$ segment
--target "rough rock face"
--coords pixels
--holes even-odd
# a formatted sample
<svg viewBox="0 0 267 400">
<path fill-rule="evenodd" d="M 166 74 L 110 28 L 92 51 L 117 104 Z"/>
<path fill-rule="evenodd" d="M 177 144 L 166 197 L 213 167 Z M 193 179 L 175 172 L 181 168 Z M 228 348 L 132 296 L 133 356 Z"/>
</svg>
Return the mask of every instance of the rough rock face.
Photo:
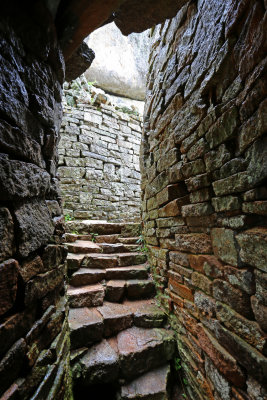
<svg viewBox="0 0 267 400">
<path fill-rule="evenodd" d="M 150 262 L 154 265 L 163 303 L 168 309 L 179 334 L 178 345 L 184 374 L 189 384 L 186 388 L 189 399 L 262 399 L 266 397 L 266 316 L 266 278 L 267 230 L 266 226 L 267 204 L 266 180 L 267 84 L 266 76 L 267 64 L 266 56 L 267 46 L 266 3 L 228 0 L 223 2 L 199 0 L 183 7 L 176 17 L 155 29 L 151 51 L 141 156 L 143 198 L 144 234 L 150 249 Z"/>
<path fill-rule="evenodd" d="M 1 5 L 0 32 L 1 41 L 0 110 L 0 144 L 1 148 L 0 163 L 0 341 L 0 399 L 49 399 L 57 400 L 70 398 L 69 365 L 69 338 L 67 322 L 67 307 L 64 300 L 64 261 L 66 254 L 61 237 L 64 229 L 55 173 L 57 158 L 56 148 L 61 115 L 61 87 L 64 75 L 64 63 L 61 52 L 54 38 L 50 17 L 42 2 L 37 2 L 29 8 L 24 4 L 11 2 L 4 11 Z"/>
<path fill-rule="evenodd" d="M 109 92 L 119 95 L 139 100 L 144 100 L 145 94 L 146 77 L 148 68 L 149 42 L 149 30 L 139 34 L 132 34 L 127 37 L 122 35 L 119 29 L 113 23 L 103 26 L 94 32 L 86 39 L 86 43 L 97 53 L 96 57 L 91 67 L 87 70 L 85 74 L 88 80 L 96 83 L 97 86 Z"/>
<path fill-rule="evenodd" d="M 181 0 L 177 1 L 169 0 L 143 0 L 142 2 L 138 0 L 107 0 L 104 2 L 101 0 L 92 0 L 89 2 L 86 0 L 72 0 L 60 3 L 56 18 L 56 26 L 65 59 L 68 60 L 76 49 L 78 48 L 83 39 L 96 29 L 105 24 L 114 20 L 122 32 L 127 35 L 133 32 L 141 32 L 163 21 L 167 18 L 171 18 L 188 0 Z"/>
<path fill-rule="evenodd" d="M 95 57 L 95 54 L 93 50 L 89 48 L 85 42 L 83 42 L 66 63 L 66 68 L 65 79 L 68 83 L 69 82 L 75 79 L 81 75 L 84 71 L 90 67 Z"/>
</svg>

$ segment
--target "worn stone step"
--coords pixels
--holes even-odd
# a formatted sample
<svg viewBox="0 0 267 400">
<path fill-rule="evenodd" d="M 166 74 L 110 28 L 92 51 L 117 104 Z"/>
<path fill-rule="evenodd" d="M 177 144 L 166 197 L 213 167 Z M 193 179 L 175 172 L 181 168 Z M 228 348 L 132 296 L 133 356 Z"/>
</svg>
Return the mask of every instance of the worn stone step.
<svg viewBox="0 0 267 400">
<path fill-rule="evenodd" d="M 66 262 L 67 264 L 68 271 L 77 271 L 80 267 L 84 258 L 84 254 L 77 254 L 71 253 L 69 252 L 67 256 Z"/>
<path fill-rule="evenodd" d="M 126 283 L 126 297 L 129 299 L 137 299 L 150 298 L 154 296 L 155 294 L 155 285 L 153 281 L 148 279 L 144 280 L 136 279 L 134 280 L 128 280 Z"/>
<path fill-rule="evenodd" d="M 107 243 L 114 244 L 119 242 L 119 234 L 112 234 L 110 235 L 99 235 L 95 236 L 95 242 L 98 243 Z"/>
<path fill-rule="evenodd" d="M 125 294 L 125 290 L 126 282 L 125 280 L 110 280 L 112 281 L 108 281 L 106 287 L 105 299 L 108 301 L 113 302 L 122 302 Z"/>
<path fill-rule="evenodd" d="M 135 326 L 146 328 L 156 328 L 163 327 L 167 321 L 167 316 L 162 309 L 161 309 L 156 305 L 154 299 L 148 300 L 142 300 L 132 301 L 126 300 L 123 304 L 131 309 L 133 313 L 133 322 Z"/>
<path fill-rule="evenodd" d="M 102 253 L 102 249 L 98 244 L 91 242 L 93 241 L 79 240 L 74 241 L 76 242 L 70 243 L 66 243 L 66 247 L 67 246 L 69 252 L 77 254 L 84 253 L 82 254 L 91 253 Z"/>
<path fill-rule="evenodd" d="M 95 308 L 90 308 L 84 307 L 82 308 L 70 308 L 69 315 L 70 338 L 71 342 L 71 349 L 75 349 L 87 346 L 89 347 L 92 343 L 102 340 L 104 331 L 104 326 L 103 317 L 101 313 Z"/>
<path fill-rule="evenodd" d="M 146 254 L 141 253 L 137 252 L 132 252 L 134 253 L 126 253 L 118 254 L 118 264 L 119 266 L 123 266 L 138 265 L 143 264 L 147 261 L 147 257 Z"/>
<path fill-rule="evenodd" d="M 77 355 L 77 361 L 72 369 L 73 377 L 77 383 L 86 386 L 99 383 L 117 382 L 119 377 L 127 381 L 131 381 L 144 373 L 164 365 L 173 358 L 175 350 L 175 342 L 174 333 L 165 329 L 147 329 L 132 327 L 119 333 L 118 335 L 107 340 L 103 339 L 99 344 L 94 344 L 84 355 L 84 349 L 82 349 L 81 356 Z"/>
<path fill-rule="evenodd" d="M 116 234 L 120 234 L 122 230 L 122 224 L 118 223 L 111 223 L 103 220 L 76 220 L 72 221 L 67 221 L 66 224 L 66 228 L 67 232 L 78 232 L 78 234 L 94 234 L 103 235 Z M 130 229 L 126 229 L 127 234 L 129 230 Z"/>
<path fill-rule="evenodd" d="M 171 373 L 169 364 L 163 366 L 148 372 L 139 377 L 128 384 L 121 387 L 118 393 L 117 398 L 119 400 L 170 400 L 169 391 L 169 385 L 170 377 Z"/>
<path fill-rule="evenodd" d="M 133 314 L 131 308 L 126 306 L 122 304 L 118 304 L 114 303 L 104 302 L 103 306 L 96 308 L 102 316 L 104 321 L 104 336 L 107 337 L 113 336 L 119 332 L 132 326 L 133 322 Z"/>
<path fill-rule="evenodd" d="M 87 268 L 101 269 L 114 268 L 118 266 L 118 259 L 116 255 L 110 254 L 88 254 L 86 255 L 85 255 L 81 264 L 82 267 Z"/>
<path fill-rule="evenodd" d="M 162 327 L 166 320 L 166 315 L 150 300 L 141 300 L 137 301 L 126 301 L 121 304 L 104 301 L 103 305 L 99 307 L 95 307 L 71 308 L 69 314 L 69 319 L 71 342 L 71 348 L 74 349 L 80 348 L 85 346 L 89 347 L 93 343 L 100 340 L 104 337 L 109 337 L 115 335 L 119 332 L 130 327 L 134 324 L 136 326 L 147 328 Z"/>
<path fill-rule="evenodd" d="M 103 384 L 117 381 L 119 377 L 119 370 L 120 366 L 119 361 L 119 355 L 118 353 L 116 339 L 110 339 L 108 340 L 104 339 L 100 343 L 93 346 L 76 362 L 72 370 L 72 374 L 75 381 L 77 385 L 88 386 L 99 383 Z"/>
<path fill-rule="evenodd" d="M 141 247 L 137 244 L 124 244 L 124 245 L 128 252 L 139 252 L 140 248 Z"/>
<path fill-rule="evenodd" d="M 102 248 L 102 252 L 105 254 L 120 253 L 125 253 L 129 251 L 126 246 L 120 243 L 114 243 L 116 244 L 110 243 L 99 243 L 98 245 Z"/>
<path fill-rule="evenodd" d="M 73 274 L 70 279 L 70 285 L 75 287 L 80 286 L 93 284 L 97 283 L 106 278 L 106 270 L 102 269 L 96 269 L 80 268 L 79 270 L 74 273 Z"/>
<path fill-rule="evenodd" d="M 146 255 L 138 252 L 127 253 L 118 253 L 106 254 L 104 253 L 100 254 L 96 253 L 86 254 L 85 255 L 82 261 L 81 266 L 87 268 L 102 268 L 106 269 L 110 268 L 114 268 L 118 266 L 121 267 L 144 264 L 147 259 Z"/>
<path fill-rule="evenodd" d="M 69 300 L 70 307 L 75 308 L 86 307 L 99 306 L 103 304 L 103 300 L 105 295 L 104 287 L 100 284 L 90 285 L 79 287 L 75 287 L 69 286 L 67 293 Z"/>
<path fill-rule="evenodd" d="M 120 237 L 119 236 L 118 241 L 124 244 L 138 244 L 137 242 L 139 239 L 139 237 L 129 237 L 123 238 L 125 237 Z"/>
<path fill-rule="evenodd" d="M 114 280 L 119 279 L 123 280 L 132 279 L 146 279 L 148 276 L 148 268 L 144 265 L 133 265 L 135 266 L 122 267 L 112 268 L 107 270 L 106 273 L 106 279 L 109 280 Z"/>
<path fill-rule="evenodd" d="M 175 349 L 175 338 L 173 332 L 162 328 L 145 329 L 134 326 L 123 331 L 117 335 L 117 341 L 120 360 L 121 374 L 126 380 L 130 380 L 152 369 L 156 368 L 165 364 L 172 359 Z"/>
<path fill-rule="evenodd" d="M 149 279 L 144 279 L 140 280 L 136 279 L 132 280 L 112 280 L 107 282 L 106 289 L 105 299 L 112 302 L 121 302 L 125 298 L 136 300 L 137 299 L 144 299 L 153 297 L 155 293 L 155 285 L 153 281 Z"/>
</svg>

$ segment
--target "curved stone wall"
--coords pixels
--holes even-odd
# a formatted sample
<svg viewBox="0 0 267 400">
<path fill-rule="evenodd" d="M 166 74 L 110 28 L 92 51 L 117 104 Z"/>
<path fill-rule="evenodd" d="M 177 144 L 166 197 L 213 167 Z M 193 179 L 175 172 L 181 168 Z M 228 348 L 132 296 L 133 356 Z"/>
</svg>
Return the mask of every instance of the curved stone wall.
<svg viewBox="0 0 267 400">
<path fill-rule="evenodd" d="M 267 104 L 266 55 L 267 45 L 266 2 L 258 2 L 228 0 L 223 2 L 200 0 L 186 4 L 175 18 L 154 30 L 150 62 L 142 150 L 142 173 L 144 232 L 150 251 L 150 258 L 163 303 L 169 309 L 170 319 L 178 334 L 178 345 L 186 384 L 184 389 L 190 399 L 257 400 L 266 398 L 266 373 L 267 369 L 266 348 L 267 315 L 266 290 L 267 230 L 266 226 L 267 204 L 266 180 L 267 176 Z"/>
<path fill-rule="evenodd" d="M 76 219 L 96 219 L 114 221 L 140 221 L 140 209 L 141 205 L 140 192 L 140 175 L 139 158 L 142 124 L 141 117 L 116 110 L 114 107 L 100 103 L 97 107 L 85 102 L 72 107 L 65 104 L 61 132 L 61 137 L 59 145 L 59 166 L 58 171 L 60 178 L 60 186 L 64 202 L 64 213 Z"/>
</svg>

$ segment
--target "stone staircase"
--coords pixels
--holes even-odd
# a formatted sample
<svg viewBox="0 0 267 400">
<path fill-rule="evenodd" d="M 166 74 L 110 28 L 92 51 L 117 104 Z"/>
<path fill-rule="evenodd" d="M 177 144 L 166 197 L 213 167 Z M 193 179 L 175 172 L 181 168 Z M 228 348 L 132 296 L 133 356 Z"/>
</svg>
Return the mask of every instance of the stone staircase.
<svg viewBox="0 0 267 400">
<path fill-rule="evenodd" d="M 67 259 L 69 278 L 68 296 L 70 307 L 69 318 L 71 345 L 71 360 L 74 384 L 88 389 L 94 385 L 112 384 L 117 388 L 116 400 L 169 400 L 170 363 L 175 351 L 175 341 L 173 332 L 165 328 L 167 316 L 154 303 L 155 288 L 154 283 L 150 276 L 145 254 L 139 251 L 140 245 L 136 244 L 140 231 L 139 224 L 122 224 L 99 221 L 69 221 L 67 227 L 66 241 L 69 253 Z"/>
</svg>

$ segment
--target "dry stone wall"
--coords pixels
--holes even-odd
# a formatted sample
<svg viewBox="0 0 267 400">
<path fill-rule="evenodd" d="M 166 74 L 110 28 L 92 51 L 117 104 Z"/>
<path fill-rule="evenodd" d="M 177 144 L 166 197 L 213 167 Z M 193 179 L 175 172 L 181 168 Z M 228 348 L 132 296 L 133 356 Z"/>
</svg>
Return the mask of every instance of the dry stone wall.
<svg viewBox="0 0 267 400">
<path fill-rule="evenodd" d="M 140 194 L 140 175 L 139 158 L 142 124 L 141 117 L 115 110 L 115 107 L 101 103 L 97 106 L 84 101 L 72 107 L 65 103 L 59 148 L 59 168 L 60 184 L 62 195 L 64 199 L 64 213 L 76 219 L 99 219 L 113 221 L 140 221 L 140 209 L 141 205 Z"/>
<path fill-rule="evenodd" d="M 53 33 L 50 15 L 41 2 L 37 2 L 29 8 L 24 3 L 10 1 L 1 7 L 0 30 L 1 43 L 0 110 L 0 251 L 0 398 L 21 400 L 34 399 L 46 399 L 55 400 L 71 398 L 69 372 L 69 340 L 67 318 L 68 310 L 64 293 L 64 261 L 66 254 L 62 241 L 64 230 L 60 198 L 58 194 L 58 182 L 55 175 L 57 158 L 56 146 L 62 111 L 61 106 L 61 87 L 64 76 L 64 62 Z"/>
<path fill-rule="evenodd" d="M 184 391 L 189 399 L 260 400 L 267 398 L 266 386 L 267 366 L 266 352 L 267 312 L 266 292 L 267 232 L 266 224 L 267 206 L 266 180 L 267 176 L 267 76 L 267 24 L 266 1 L 200 0 L 190 2 L 171 20 L 154 30 L 150 60 L 141 162 L 143 199 L 144 232 L 150 253 L 150 258 L 162 303 L 168 309 L 171 323 L 176 329 L 182 368 L 185 379 Z"/>
</svg>

